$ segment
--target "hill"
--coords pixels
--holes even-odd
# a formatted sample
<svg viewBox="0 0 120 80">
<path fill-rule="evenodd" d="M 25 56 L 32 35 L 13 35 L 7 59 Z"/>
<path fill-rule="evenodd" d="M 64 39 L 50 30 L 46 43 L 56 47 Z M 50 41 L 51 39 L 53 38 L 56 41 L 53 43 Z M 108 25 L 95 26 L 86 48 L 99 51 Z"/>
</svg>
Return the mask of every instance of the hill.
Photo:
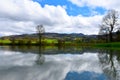
<svg viewBox="0 0 120 80">
<path fill-rule="evenodd" d="M 62 38 L 72 40 L 76 38 L 87 38 L 91 39 L 92 37 L 92 39 L 97 38 L 97 35 L 85 35 L 81 33 L 73 33 L 69 34 L 63 33 L 45 33 L 42 35 L 46 38 L 59 39 L 64 39 Z M 6 39 L 4 38 L 10 39 L 14 39 L 12 38 L 16 39 L 20 39 L 23 38 L 21 39 L 26 38 L 30 38 L 28 39 L 32 38 L 30 39 L 38 38 L 38 34 L 34 34 L 36 33 L 32 34 L 27 34 L 17 35 L 5 36 L 0 38 L 1 39 Z"/>
</svg>

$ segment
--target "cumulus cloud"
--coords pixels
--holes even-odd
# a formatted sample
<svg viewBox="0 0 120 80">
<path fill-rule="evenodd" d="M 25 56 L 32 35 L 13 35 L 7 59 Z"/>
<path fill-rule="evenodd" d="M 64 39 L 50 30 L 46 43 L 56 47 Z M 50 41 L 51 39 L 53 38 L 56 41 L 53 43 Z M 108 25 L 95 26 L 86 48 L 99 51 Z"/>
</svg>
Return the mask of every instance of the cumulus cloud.
<svg viewBox="0 0 120 80">
<path fill-rule="evenodd" d="M 119 0 L 108 0 L 110 1 L 106 0 L 68 0 L 74 4 L 76 4 L 76 5 L 81 7 L 86 6 L 93 8 L 97 7 L 101 7 L 107 9 L 113 9 L 120 10 L 120 4 L 119 6 L 120 2 Z"/>
<path fill-rule="evenodd" d="M 46 5 L 43 7 L 37 2 L 35 2 L 31 0 L 4 0 L 0 2 L 0 31 L 1 29 L 0 35 L 6 35 L 21 34 L 30 33 L 34 33 L 36 32 L 35 27 L 39 24 L 43 24 L 46 30 L 46 32 L 50 32 L 67 33 L 72 33 L 76 32 L 78 33 L 92 34 L 96 34 L 98 32 L 98 28 L 97 25 L 101 19 L 102 17 L 102 15 L 96 15 L 89 17 L 85 17 L 80 15 L 76 16 L 69 16 L 66 11 L 65 7 L 63 6 L 57 5 L 59 6 Z M 91 32 L 91 30 L 93 30 L 92 33 Z"/>
</svg>

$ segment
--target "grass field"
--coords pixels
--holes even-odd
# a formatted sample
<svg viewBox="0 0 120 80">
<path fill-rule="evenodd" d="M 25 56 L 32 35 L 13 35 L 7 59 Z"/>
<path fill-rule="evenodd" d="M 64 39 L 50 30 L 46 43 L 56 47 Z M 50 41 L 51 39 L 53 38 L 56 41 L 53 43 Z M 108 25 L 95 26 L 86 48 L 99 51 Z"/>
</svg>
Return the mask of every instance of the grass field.
<svg viewBox="0 0 120 80">
<path fill-rule="evenodd" d="M 5 44 L 11 43 L 11 41 L 6 39 L 7 40 L 0 40 L 0 43 Z"/>
<path fill-rule="evenodd" d="M 99 47 L 116 47 L 120 48 L 120 42 L 114 42 L 110 43 L 99 43 L 94 45 L 94 46 Z"/>
<path fill-rule="evenodd" d="M 30 42 L 30 44 L 36 44 L 39 40 L 34 41 L 36 40 L 31 40 L 21 39 L 19 40 L 15 40 L 14 43 L 16 44 L 20 42 L 24 44 L 28 43 L 29 40 Z M 57 39 L 45 39 L 41 41 L 44 42 L 48 44 L 53 44 L 58 43 Z M 4 39 L 6 40 L 0 40 L 0 44 L 4 44 L 2 45 L 7 44 L 12 44 L 13 42 L 8 39 Z"/>
<path fill-rule="evenodd" d="M 85 46 L 98 47 L 104 47 L 102 48 L 107 47 L 110 48 L 108 47 L 113 48 L 120 48 L 120 42 L 104 43 L 81 43 L 83 42 L 79 43 L 74 41 L 65 41 L 65 43 L 61 45 L 64 46 Z M 43 42 L 47 45 L 54 45 L 58 44 L 58 40 L 56 39 L 45 39 L 41 41 L 45 41 Z M 28 40 L 24 39 L 26 40 L 22 39 L 21 41 L 23 42 L 20 42 L 24 45 L 25 43 L 25 45 L 29 43 L 27 42 L 30 41 L 30 43 L 28 44 L 33 45 L 37 44 L 38 40 L 37 41 L 33 40 Z M 12 41 L 8 40 L 10 39 L 6 39 L 4 40 L 0 40 L 0 45 L 3 45 L 6 44 L 4 45 L 9 44 L 9 45 L 13 44 Z M 19 40 L 15 40 L 14 43 L 15 44 L 19 44 L 20 43 Z"/>
<path fill-rule="evenodd" d="M 50 43 L 57 43 L 58 42 L 57 39 L 44 39 L 45 42 Z"/>
</svg>

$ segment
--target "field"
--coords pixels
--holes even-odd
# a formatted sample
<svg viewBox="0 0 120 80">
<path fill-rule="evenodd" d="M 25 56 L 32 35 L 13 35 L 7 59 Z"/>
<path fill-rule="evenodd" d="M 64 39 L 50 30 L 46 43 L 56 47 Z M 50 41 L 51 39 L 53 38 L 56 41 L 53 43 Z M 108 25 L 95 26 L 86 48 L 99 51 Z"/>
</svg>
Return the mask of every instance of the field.
<svg viewBox="0 0 120 80">
<path fill-rule="evenodd" d="M 115 47 L 120 48 L 120 42 L 114 42 L 110 43 L 99 43 L 94 45 L 94 46 L 99 47 Z"/>
<path fill-rule="evenodd" d="M 19 39 L 17 39 L 13 41 L 9 40 L 10 39 L 6 39 L 2 40 L 1 38 L 0 43 L 0 44 L 4 45 L 5 43 L 5 45 L 8 44 L 36 44 L 40 41 L 38 40 L 34 40 L 22 39 L 17 40 Z M 45 39 L 41 40 L 43 42 L 41 43 L 50 44 L 57 44 L 58 43 L 57 39 Z"/>
<path fill-rule="evenodd" d="M 85 47 L 83 46 L 88 47 L 88 46 L 90 47 L 94 47 L 109 48 L 120 48 L 120 42 L 116 42 L 106 43 L 91 43 L 93 42 L 89 43 L 84 43 L 86 42 L 82 43 L 84 42 L 69 41 L 59 41 L 56 39 L 44 39 L 42 40 L 42 44 L 44 44 L 46 46 L 79 46 L 83 47 L 81 46 Z M 38 40 L 29 40 L 25 39 L 17 40 L 12 41 L 8 39 L 4 39 L 6 40 L 0 40 L 0 45 L 14 45 L 12 44 L 17 45 L 38 45 Z"/>
<path fill-rule="evenodd" d="M 7 39 L 5 40 L 0 40 L 0 44 L 7 44 L 11 43 L 11 41 Z"/>
</svg>

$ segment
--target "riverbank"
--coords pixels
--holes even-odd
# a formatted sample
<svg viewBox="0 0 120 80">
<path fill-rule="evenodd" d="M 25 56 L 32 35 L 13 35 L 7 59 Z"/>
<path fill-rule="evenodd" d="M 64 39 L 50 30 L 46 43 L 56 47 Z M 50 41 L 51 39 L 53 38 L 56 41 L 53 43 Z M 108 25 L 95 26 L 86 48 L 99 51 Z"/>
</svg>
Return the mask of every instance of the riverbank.
<svg viewBox="0 0 120 80">
<path fill-rule="evenodd" d="M 41 45 L 44 46 L 59 46 L 57 47 L 62 46 L 60 47 L 69 46 L 76 46 L 85 47 L 83 46 L 88 47 L 101 47 L 105 48 L 103 47 L 108 48 L 120 48 L 120 42 L 115 42 L 105 43 L 101 43 L 89 42 L 85 42 L 71 41 L 65 41 L 53 39 L 45 39 L 44 42 L 43 40 Z M 0 45 L 8 45 L 12 46 L 13 45 L 19 45 L 17 46 L 21 45 L 19 46 L 23 45 L 28 46 L 26 45 L 35 46 L 33 45 L 39 46 L 40 45 L 38 41 L 26 40 L 18 40 L 14 41 L 6 40 L 0 40 Z"/>
<path fill-rule="evenodd" d="M 97 43 L 93 45 L 96 47 L 111 47 L 120 48 L 120 42 L 112 42 L 110 43 Z"/>
</svg>

